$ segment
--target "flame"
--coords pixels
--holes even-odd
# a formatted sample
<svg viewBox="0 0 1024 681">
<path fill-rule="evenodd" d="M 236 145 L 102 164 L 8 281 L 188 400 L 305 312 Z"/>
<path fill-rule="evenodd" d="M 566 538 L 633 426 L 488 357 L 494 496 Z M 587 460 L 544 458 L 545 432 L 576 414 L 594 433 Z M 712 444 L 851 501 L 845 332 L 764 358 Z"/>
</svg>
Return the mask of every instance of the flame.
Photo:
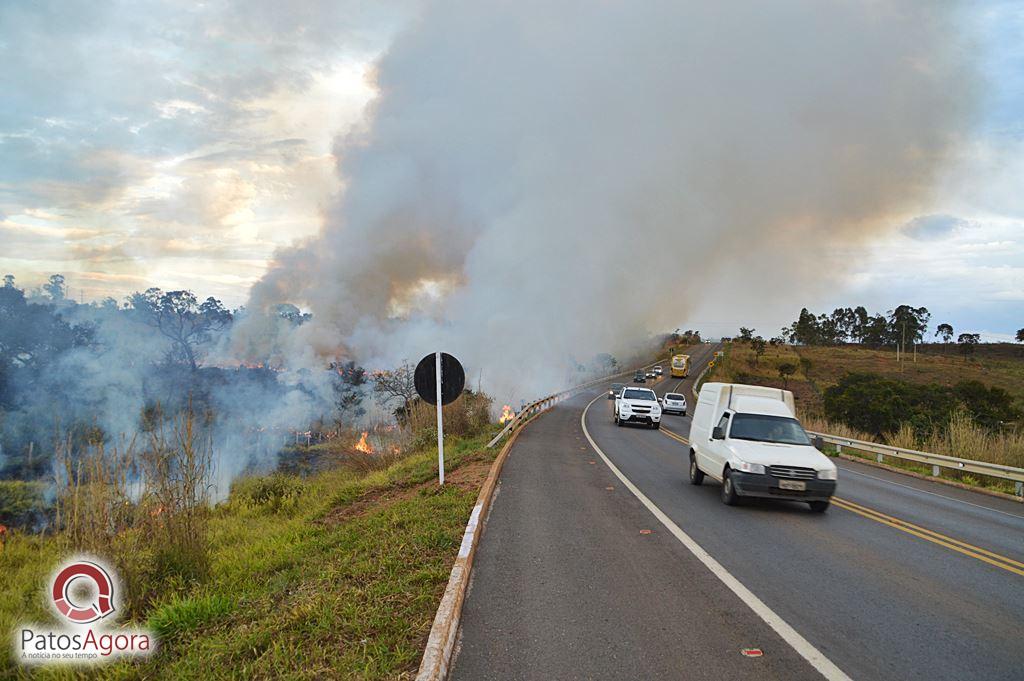
<svg viewBox="0 0 1024 681">
<path fill-rule="evenodd" d="M 361 437 L 359 441 L 354 448 L 358 451 L 368 454 L 373 454 L 374 450 L 372 446 L 367 443 L 368 432 L 363 430 Z"/>
<path fill-rule="evenodd" d="M 506 404 L 503 408 L 502 414 L 498 422 L 502 424 L 509 422 L 515 417 L 515 413 L 512 410 L 511 406 Z"/>
</svg>

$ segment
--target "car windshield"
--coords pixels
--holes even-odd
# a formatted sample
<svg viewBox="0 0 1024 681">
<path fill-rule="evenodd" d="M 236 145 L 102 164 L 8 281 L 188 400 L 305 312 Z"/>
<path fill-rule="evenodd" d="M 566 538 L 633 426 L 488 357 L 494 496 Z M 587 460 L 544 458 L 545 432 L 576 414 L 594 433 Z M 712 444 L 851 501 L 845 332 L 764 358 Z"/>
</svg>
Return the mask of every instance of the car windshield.
<svg viewBox="0 0 1024 681">
<path fill-rule="evenodd" d="M 625 389 L 623 396 L 626 399 L 657 401 L 653 391 L 640 389 Z"/>
<path fill-rule="evenodd" d="M 665 397 L 666 399 L 676 401 L 683 401 L 684 399 L 683 395 L 674 393 L 667 393 Z"/>
<path fill-rule="evenodd" d="M 613 383 L 611 387 L 613 388 L 611 389 L 617 391 L 620 390 L 623 386 L 623 384 L 619 383 Z"/>
<path fill-rule="evenodd" d="M 738 413 L 733 416 L 731 428 L 729 434 L 730 438 L 783 444 L 802 445 L 810 445 L 811 441 L 799 422 L 795 418 L 764 415 Z"/>
</svg>

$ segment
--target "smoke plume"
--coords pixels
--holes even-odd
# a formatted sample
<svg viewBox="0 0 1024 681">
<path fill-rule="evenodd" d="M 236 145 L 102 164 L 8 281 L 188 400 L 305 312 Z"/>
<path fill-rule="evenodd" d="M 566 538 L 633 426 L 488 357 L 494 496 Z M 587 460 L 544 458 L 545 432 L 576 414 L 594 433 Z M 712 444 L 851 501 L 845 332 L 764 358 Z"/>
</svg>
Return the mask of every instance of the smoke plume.
<svg viewBox="0 0 1024 681">
<path fill-rule="evenodd" d="M 427 2 L 417 20 L 397 38 L 376 68 L 377 97 L 363 127 L 336 143 L 345 192 L 329 210 L 319 237 L 281 254 L 251 294 L 250 310 L 288 301 L 310 307 L 314 319 L 283 338 L 262 339 L 256 318 L 238 328 L 235 351 L 259 352 L 267 341 L 293 363 L 346 353 L 373 367 L 443 349 L 484 372 L 484 384 L 498 396 L 529 396 L 561 385 L 567 366 L 600 352 L 627 353 L 656 332 L 673 329 L 698 309 L 741 324 L 747 315 L 836 284 L 835 253 L 899 223 L 928 197 L 935 176 L 968 123 L 973 74 L 955 3 L 790 0 L 768 3 L 643 2 L 439 2 Z"/>
</svg>

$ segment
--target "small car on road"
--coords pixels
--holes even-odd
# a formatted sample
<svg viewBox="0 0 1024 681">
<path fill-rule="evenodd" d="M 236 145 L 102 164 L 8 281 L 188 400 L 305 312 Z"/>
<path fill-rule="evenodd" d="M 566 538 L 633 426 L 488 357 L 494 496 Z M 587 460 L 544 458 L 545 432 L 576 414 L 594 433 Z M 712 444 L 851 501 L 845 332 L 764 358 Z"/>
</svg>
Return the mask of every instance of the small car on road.
<svg viewBox="0 0 1024 681">
<path fill-rule="evenodd" d="M 679 393 L 671 393 L 667 393 L 662 401 L 662 411 L 666 414 L 673 413 L 685 415 L 687 410 L 687 403 L 684 395 Z"/>
<path fill-rule="evenodd" d="M 625 384 L 619 383 L 613 383 L 609 391 L 608 395 L 608 399 L 611 400 L 616 398 L 618 394 L 623 388 Z"/>
<path fill-rule="evenodd" d="M 646 381 L 645 373 L 641 370 L 638 370 L 634 375 L 633 382 L 638 383 L 645 383 Z"/>
</svg>

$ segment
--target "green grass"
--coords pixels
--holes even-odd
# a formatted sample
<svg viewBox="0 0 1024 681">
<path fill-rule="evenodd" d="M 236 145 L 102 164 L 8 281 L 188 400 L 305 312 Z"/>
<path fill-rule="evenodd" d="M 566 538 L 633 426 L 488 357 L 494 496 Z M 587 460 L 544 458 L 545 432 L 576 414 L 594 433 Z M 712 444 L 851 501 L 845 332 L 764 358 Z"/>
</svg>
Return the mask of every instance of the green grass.
<svg viewBox="0 0 1024 681">
<path fill-rule="evenodd" d="M 304 479 L 279 474 L 239 482 L 228 501 L 215 508 L 210 524 L 212 550 L 212 576 L 199 586 L 176 588 L 146 614 L 145 625 L 160 633 L 159 651 L 145 662 L 72 670 L 18 668 L 12 665 L 9 645 L 3 647 L 0 676 L 190 679 L 196 678 L 387 679 L 412 678 L 478 491 L 475 484 L 449 484 L 440 490 L 436 484 L 436 453 L 427 451 L 410 456 L 384 470 L 362 476 L 337 469 Z M 13 538 L 0 558 L 4 580 L 0 590 L 0 627 L 6 634 L 21 620 L 52 621 L 44 599 L 46 581 L 62 555 L 56 539 L 20 535 Z M 487 435 L 452 442 L 445 450 L 449 480 L 463 465 L 485 466 L 495 454 L 483 448 Z M 359 512 L 339 516 L 354 502 L 360 503 Z"/>
</svg>

